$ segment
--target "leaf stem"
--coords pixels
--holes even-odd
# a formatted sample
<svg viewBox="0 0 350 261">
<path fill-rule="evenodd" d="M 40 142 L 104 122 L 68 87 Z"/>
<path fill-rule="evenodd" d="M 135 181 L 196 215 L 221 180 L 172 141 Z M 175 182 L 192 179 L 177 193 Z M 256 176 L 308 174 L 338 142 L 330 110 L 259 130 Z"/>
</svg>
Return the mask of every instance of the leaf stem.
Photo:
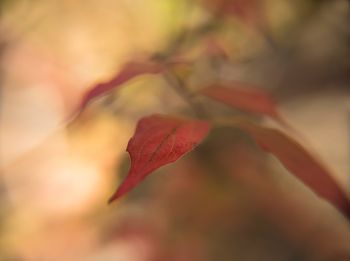
<svg viewBox="0 0 350 261">
<path fill-rule="evenodd" d="M 198 118 L 209 118 L 208 112 L 207 112 L 202 104 L 197 102 L 195 99 L 195 95 L 189 91 L 187 87 L 185 82 L 177 75 L 172 70 L 168 68 L 164 73 L 163 75 L 165 79 L 169 84 L 176 92 L 192 109 Z"/>
</svg>

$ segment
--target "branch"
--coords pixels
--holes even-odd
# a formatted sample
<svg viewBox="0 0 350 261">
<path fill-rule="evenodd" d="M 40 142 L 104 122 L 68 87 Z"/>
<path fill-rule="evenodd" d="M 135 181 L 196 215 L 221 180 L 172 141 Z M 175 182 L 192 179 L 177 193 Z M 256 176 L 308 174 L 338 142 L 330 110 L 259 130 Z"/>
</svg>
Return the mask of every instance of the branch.
<svg viewBox="0 0 350 261">
<path fill-rule="evenodd" d="M 194 95 L 188 89 L 184 81 L 170 69 L 167 69 L 163 74 L 165 79 L 169 84 L 183 99 L 193 110 L 197 117 L 202 118 L 209 118 L 209 115 L 202 104 L 197 102 Z"/>
</svg>

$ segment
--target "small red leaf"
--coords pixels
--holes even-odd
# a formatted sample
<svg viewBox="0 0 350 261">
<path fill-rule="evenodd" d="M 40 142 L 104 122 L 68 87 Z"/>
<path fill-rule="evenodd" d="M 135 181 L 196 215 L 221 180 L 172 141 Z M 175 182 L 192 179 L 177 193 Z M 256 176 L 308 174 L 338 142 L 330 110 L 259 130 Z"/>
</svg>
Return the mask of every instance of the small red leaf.
<svg viewBox="0 0 350 261">
<path fill-rule="evenodd" d="M 91 88 L 84 96 L 80 105 L 79 111 L 83 110 L 91 100 L 104 94 L 112 90 L 112 89 L 120 87 L 124 83 L 133 78 L 143 74 L 156 74 L 161 72 L 164 68 L 161 64 L 152 62 L 129 62 L 110 80 L 106 82 L 100 83 Z"/>
<path fill-rule="evenodd" d="M 263 91 L 246 85 L 242 83 L 233 83 L 230 87 L 218 86 L 211 86 L 202 90 L 201 93 L 202 94 L 237 109 L 243 110 L 248 112 L 255 113 L 268 116 L 285 125 L 286 124 L 278 112 L 276 103 L 273 98 Z"/>
<path fill-rule="evenodd" d="M 127 147 L 131 160 L 131 166 L 128 175 L 116 192 L 110 199 L 109 203 L 120 197 L 131 190 L 147 176 L 148 174 L 162 166 L 175 161 L 183 155 L 190 151 L 200 143 L 208 133 L 211 127 L 209 122 L 198 120 L 191 120 L 175 117 L 157 115 L 153 115 L 142 119 L 138 122 L 134 136 L 130 140 Z"/>
<path fill-rule="evenodd" d="M 223 42 L 213 37 L 209 37 L 206 39 L 205 46 L 205 53 L 212 57 L 220 57 L 225 60 L 228 60 L 229 56 L 227 51 Z"/>
<path fill-rule="evenodd" d="M 350 202 L 346 195 L 332 177 L 332 176 L 326 168 L 301 145 L 283 133 L 275 129 L 263 127 L 255 124 L 244 121 L 240 121 L 238 126 L 248 132 L 261 148 L 277 157 L 280 161 L 287 169 L 301 180 L 317 194 L 330 202 L 335 206 L 349 218 L 350 218 Z"/>
<path fill-rule="evenodd" d="M 256 0 L 204 0 L 204 3 L 207 9 L 216 14 L 222 16 L 234 16 L 239 18 L 248 24 L 257 25 L 258 23 L 262 23 L 263 19 L 262 18 L 263 15 L 260 1 Z"/>
</svg>

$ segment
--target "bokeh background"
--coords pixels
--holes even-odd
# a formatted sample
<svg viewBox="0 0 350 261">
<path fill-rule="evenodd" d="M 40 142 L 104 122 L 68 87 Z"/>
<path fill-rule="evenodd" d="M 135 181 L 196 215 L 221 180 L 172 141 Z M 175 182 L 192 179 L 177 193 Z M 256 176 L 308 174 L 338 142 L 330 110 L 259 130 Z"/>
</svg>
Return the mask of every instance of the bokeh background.
<svg viewBox="0 0 350 261">
<path fill-rule="evenodd" d="M 107 200 L 125 175 L 129 164 L 125 148 L 139 117 L 155 113 L 191 114 L 190 107 L 158 76 L 143 76 L 130 81 L 117 92 L 113 92 L 93 103 L 81 117 L 72 120 L 72 116 L 85 92 L 94 84 L 110 79 L 125 62 L 161 53 L 181 38 L 177 51 L 186 59 L 193 61 L 194 67 L 177 69 L 192 90 L 209 82 L 224 81 L 241 81 L 260 86 L 276 97 L 285 119 L 298 131 L 290 133 L 324 161 L 346 193 L 350 195 L 349 137 L 350 115 L 350 1 L 285 0 L 235 1 L 239 8 L 230 13 L 216 8 L 221 1 L 179 0 L 2 0 L 0 30 L 1 65 L 0 78 L 0 261 L 31 261 L 80 260 L 84 261 L 215 260 L 350 260 L 350 224 L 332 206 L 316 197 L 312 192 L 294 178 L 273 158 L 262 153 L 243 132 L 227 128 L 215 130 L 202 146 L 176 163 L 160 169 L 127 196 L 112 205 L 107 205 Z M 215 115 L 235 115 L 239 113 L 203 98 L 202 103 Z M 268 125 L 275 125 L 268 120 L 253 118 Z M 201 35 L 195 36 L 196 28 L 203 28 Z"/>
</svg>

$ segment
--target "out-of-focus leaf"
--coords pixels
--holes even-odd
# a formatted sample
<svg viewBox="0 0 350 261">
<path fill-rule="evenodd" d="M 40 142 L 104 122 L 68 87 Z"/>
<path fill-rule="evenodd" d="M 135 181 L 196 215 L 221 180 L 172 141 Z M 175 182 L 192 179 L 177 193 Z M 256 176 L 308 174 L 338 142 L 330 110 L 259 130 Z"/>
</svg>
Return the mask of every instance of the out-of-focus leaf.
<svg viewBox="0 0 350 261">
<path fill-rule="evenodd" d="M 134 136 L 130 140 L 127 147 L 131 160 L 131 166 L 128 175 L 116 192 L 108 201 L 111 202 L 128 192 L 141 182 L 145 177 L 153 171 L 162 166 L 175 161 L 183 155 L 190 151 L 201 142 L 211 129 L 210 123 L 199 120 L 192 120 L 170 116 L 158 115 L 153 115 L 148 117 L 143 118 L 138 122 Z"/>
<path fill-rule="evenodd" d="M 162 64 L 154 62 L 129 62 L 110 80 L 106 82 L 100 83 L 92 87 L 84 96 L 79 107 L 79 111 L 82 111 L 88 104 L 92 100 L 102 95 L 107 93 L 113 89 L 118 88 L 124 83 L 133 78 L 143 74 L 156 74 L 161 72 L 165 68 Z"/>
<path fill-rule="evenodd" d="M 212 57 L 220 57 L 225 60 L 227 60 L 229 57 L 228 53 L 224 45 L 220 40 L 213 37 L 207 38 L 205 43 L 206 45 L 205 53 Z"/>
<path fill-rule="evenodd" d="M 256 88 L 252 88 L 246 84 L 240 83 L 233 83 L 230 87 L 218 86 L 214 85 L 203 89 L 200 93 L 211 98 L 228 105 L 234 108 L 246 111 L 252 113 L 256 113 L 268 116 L 285 125 L 287 125 L 278 112 L 276 103 L 273 98 L 263 91 Z"/>
<path fill-rule="evenodd" d="M 325 167 L 300 144 L 285 134 L 275 129 L 260 126 L 247 121 L 239 120 L 233 124 L 248 132 L 258 145 L 264 150 L 272 154 L 292 173 L 302 181 L 317 194 L 327 200 L 340 210 L 344 215 L 350 218 L 350 202 L 346 195 L 336 182 L 335 182 L 330 173 Z"/>
<path fill-rule="evenodd" d="M 235 16 L 238 17 L 246 23 L 253 24 L 257 25 L 257 23 L 262 23 L 262 15 L 261 8 L 260 4 L 261 4 L 259 0 L 204 0 L 205 5 L 209 11 L 217 15 Z"/>
</svg>

